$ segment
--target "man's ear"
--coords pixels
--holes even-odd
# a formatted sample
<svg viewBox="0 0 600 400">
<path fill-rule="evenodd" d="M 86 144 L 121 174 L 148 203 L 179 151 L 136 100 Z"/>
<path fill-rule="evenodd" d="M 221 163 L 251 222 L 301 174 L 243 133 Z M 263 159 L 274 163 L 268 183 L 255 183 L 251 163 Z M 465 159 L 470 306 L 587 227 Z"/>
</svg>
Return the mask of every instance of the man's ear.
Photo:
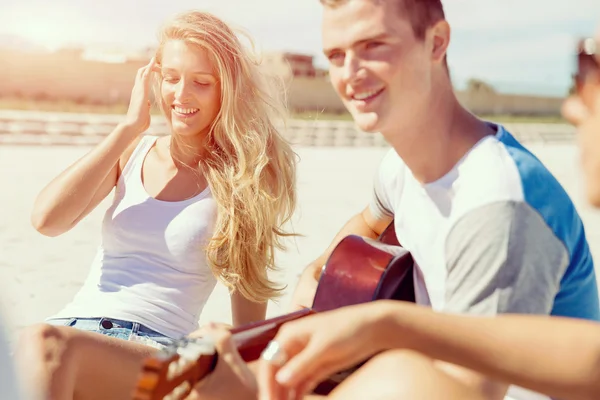
<svg viewBox="0 0 600 400">
<path fill-rule="evenodd" d="M 445 59 L 446 53 L 450 42 L 451 30 L 450 26 L 446 20 L 440 20 L 433 26 L 428 30 L 427 37 L 428 41 L 432 44 L 431 47 L 431 53 L 432 61 L 440 63 Z"/>
</svg>

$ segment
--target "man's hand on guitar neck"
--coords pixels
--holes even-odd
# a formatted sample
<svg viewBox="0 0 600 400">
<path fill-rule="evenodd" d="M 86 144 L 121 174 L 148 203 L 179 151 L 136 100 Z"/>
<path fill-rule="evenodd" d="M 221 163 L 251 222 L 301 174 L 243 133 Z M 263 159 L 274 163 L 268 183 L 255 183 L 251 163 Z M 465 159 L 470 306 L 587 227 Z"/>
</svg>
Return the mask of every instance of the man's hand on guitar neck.
<svg viewBox="0 0 600 400">
<path fill-rule="evenodd" d="M 385 216 L 381 219 L 376 218 L 371 211 L 369 206 L 362 211 L 351 218 L 338 233 L 324 253 L 306 267 L 301 276 L 294 292 L 289 310 L 291 312 L 304 308 L 311 307 L 316 290 L 321 271 L 333 251 L 342 239 L 349 235 L 356 235 L 376 239 L 392 221 L 392 217 Z"/>
<path fill-rule="evenodd" d="M 310 392 L 320 383 L 339 371 L 354 367 L 384 349 L 379 347 L 382 343 L 375 338 L 377 323 L 385 314 L 377 312 L 377 307 L 373 307 L 373 302 L 350 307 L 346 307 L 325 313 L 319 313 L 294 321 L 289 322 L 282 326 L 271 345 L 278 347 L 273 351 L 268 350 L 262 355 L 268 358 L 260 360 L 258 368 L 258 377 L 261 400 L 281 400 L 290 398 L 288 393 L 295 393 L 298 399 Z M 279 368 L 276 358 L 273 354 L 284 354 L 282 362 L 287 361 L 283 367 Z M 271 356 L 275 360 L 268 360 Z"/>
</svg>

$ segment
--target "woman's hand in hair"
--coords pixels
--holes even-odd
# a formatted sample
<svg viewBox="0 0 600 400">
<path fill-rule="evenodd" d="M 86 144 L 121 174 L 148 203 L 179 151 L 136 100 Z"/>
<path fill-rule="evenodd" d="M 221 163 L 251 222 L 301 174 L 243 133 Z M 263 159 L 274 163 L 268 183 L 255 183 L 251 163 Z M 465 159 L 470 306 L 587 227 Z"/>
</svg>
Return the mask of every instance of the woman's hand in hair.
<svg viewBox="0 0 600 400">
<path fill-rule="evenodd" d="M 124 125 L 131 130 L 140 134 L 149 128 L 151 119 L 150 112 L 151 107 L 150 96 L 150 85 L 152 72 L 161 72 L 156 62 L 154 57 L 148 64 L 138 70 L 136 77 L 134 86 L 132 90 L 129 107 Z"/>
</svg>

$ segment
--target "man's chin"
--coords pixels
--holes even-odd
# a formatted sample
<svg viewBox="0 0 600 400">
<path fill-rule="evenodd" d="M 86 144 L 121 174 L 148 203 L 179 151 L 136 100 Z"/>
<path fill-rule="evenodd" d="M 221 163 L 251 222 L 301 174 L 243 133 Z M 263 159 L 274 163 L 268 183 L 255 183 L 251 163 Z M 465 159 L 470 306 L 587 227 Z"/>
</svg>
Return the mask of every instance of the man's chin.
<svg viewBox="0 0 600 400">
<path fill-rule="evenodd" d="M 372 133 L 376 133 L 380 131 L 380 121 L 379 116 L 375 113 L 353 113 L 353 118 L 356 125 L 360 130 L 365 132 Z"/>
</svg>

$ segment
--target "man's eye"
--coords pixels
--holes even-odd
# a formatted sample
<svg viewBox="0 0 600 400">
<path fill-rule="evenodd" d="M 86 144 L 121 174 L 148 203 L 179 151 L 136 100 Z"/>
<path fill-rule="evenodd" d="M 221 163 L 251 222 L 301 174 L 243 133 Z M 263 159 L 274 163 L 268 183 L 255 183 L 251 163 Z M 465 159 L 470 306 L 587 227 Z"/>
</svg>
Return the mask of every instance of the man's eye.
<svg viewBox="0 0 600 400">
<path fill-rule="evenodd" d="M 334 59 L 338 58 L 343 55 L 343 54 L 339 52 L 337 52 L 329 54 L 328 59 Z"/>
<path fill-rule="evenodd" d="M 371 42 L 367 43 L 366 47 L 367 49 L 371 49 L 379 47 L 383 45 L 383 43 L 382 42 L 374 41 L 375 42 Z"/>
<path fill-rule="evenodd" d="M 336 65 L 343 63 L 344 59 L 344 53 L 340 52 L 336 52 L 329 54 L 327 57 L 330 63 Z"/>
</svg>

